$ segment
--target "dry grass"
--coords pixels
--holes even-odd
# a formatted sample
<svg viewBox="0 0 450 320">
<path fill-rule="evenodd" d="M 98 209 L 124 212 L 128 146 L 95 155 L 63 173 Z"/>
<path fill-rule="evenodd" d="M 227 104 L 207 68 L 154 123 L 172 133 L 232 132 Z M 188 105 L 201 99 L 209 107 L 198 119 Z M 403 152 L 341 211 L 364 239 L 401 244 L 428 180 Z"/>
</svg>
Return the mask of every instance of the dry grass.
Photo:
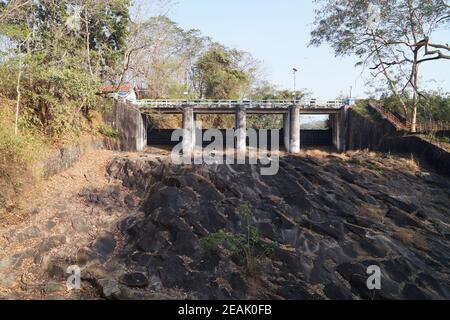
<svg viewBox="0 0 450 320">
<path fill-rule="evenodd" d="M 318 158 L 324 158 L 330 155 L 330 153 L 319 149 L 310 149 L 312 150 L 307 150 L 303 152 L 304 155 L 309 157 Z"/>
<path fill-rule="evenodd" d="M 415 173 L 421 170 L 418 163 L 413 156 L 414 155 L 411 155 L 411 159 L 404 160 L 404 163 L 405 167 L 407 170 L 412 172 Z"/>
<path fill-rule="evenodd" d="M 393 235 L 394 238 L 404 243 L 409 245 L 413 243 L 414 238 L 414 234 L 411 230 L 403 228 L 398 228 L 398 229 Z"/>
<path fill-rule="evenodd" d="M 403 244 L 414 247 L 421 250 L 427 250 L 428 246 L 424 238 L 424 237 L 419 234 L 418 234 L 413 230 L 397 227 L 394 232 L 393 235 L 394 239 L 401 241 Z"/>
<path fill-rule="evenodd" d="M 182 128 L 182 117 L 179 115 L 164 115 L 156 114 L 157 113 L 150 115 L 150 120 L 154 128 L 159 129 L 167 129 Z"/>
<path fill-rule="evenodd" d="M 383 223 L 386 214 L 386 210 L 366 204 L 359 206 L 357 214 L 360 216 L 366 216 L 375 220 L 379 221 Z"/>
</svg>

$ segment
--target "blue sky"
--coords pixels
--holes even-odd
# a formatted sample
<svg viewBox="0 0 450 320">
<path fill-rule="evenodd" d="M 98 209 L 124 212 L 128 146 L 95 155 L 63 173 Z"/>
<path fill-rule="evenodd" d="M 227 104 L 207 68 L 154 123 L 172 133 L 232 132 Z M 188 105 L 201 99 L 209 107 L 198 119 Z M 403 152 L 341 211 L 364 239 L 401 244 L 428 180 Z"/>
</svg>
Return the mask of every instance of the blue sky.
<svg viewBox="0 0 450 320">
<path fill-rule="evenodd" d="M 312 1 L 285 0 L 178 0 L 176 5 L 169 11 L 169 17 L 186 29 L 199 29 L 202 33 L 227 46 L 250 52 L 254 57 L 263 62 L 268 80 L 282 88 L 292 89 L 293 85 L 292 67 L 297 67 L 300 71 L 297 77 L 297 87 L 307 89 L 318 99 L 335 99 L 340 93 L 347 94 L 352 86 L 354 96 L 365 97 L 367 90 L 364 80 L 370 78 L 369 73 L 361 74 L 363 69 L 353 67 L 357 60 L 353 57 L 343 58 L 335 58 L 333 53 L 327 45 L 317 48 L 307 46 L 314 16 L 314 6 Z M 429 88 L 435 89 L 440 88 L 446 91 L 450 91 L 450 61 L 439 61 L 424 65 L 421 81 Z M 438 34 L 436 38 L 449 40 L 450 34 L 448 30 Z"/>
</svg>

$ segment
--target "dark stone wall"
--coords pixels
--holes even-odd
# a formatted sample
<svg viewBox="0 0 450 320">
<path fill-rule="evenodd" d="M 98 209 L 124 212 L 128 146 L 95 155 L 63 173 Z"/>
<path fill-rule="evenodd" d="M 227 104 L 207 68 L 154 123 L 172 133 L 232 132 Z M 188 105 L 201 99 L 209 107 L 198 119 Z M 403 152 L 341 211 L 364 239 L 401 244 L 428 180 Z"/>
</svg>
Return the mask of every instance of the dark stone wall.
<svg viewBox="0 0 450 320">
<path fill-rule="evenodd" d="M 347 125 L 346 140 L 347 150 L 356 150 L 367 149 L 375 151 L 412 155 L 417 159 L 421 160 L 432 167 L 441 174 L 450 176 L 450 153 L 439 147 L 417 136 L 411 135 L 406 135 L 402 132 L 398 132 L 393 125 L 386 120 L 375 121 L 366 117 L 350 109 L 347 116 Z"/>
<path fill-rule="evenodd" d="M 54 175 L 64 171 L 68 169 L 73 166 L 76 161 L 85 153 L 89 150 L 96 149 L 102 149 L 107 146 L 106 141 L 102 141 L 101 139 L 91 139 L 93 140 L 85 141 L 81 142 L 73 146 L 61 148 L 39 163 L 38 166 L 40 168 L 41 176 L 47 178 Z"/>
<path fill-rule="evenodd" d="M 361 150 L 365 149 L 374 150 L 379 150 L 385 139 L 393 136 L 397 136 L 398 134 L 394 126 L 386 120 L 375 121 L 364 116 L 351 109 L 349 109 L 347 113 L 346 147 L 346 150 Z"/>
<path fill-rule="evenodd" d="M 327 130 L 301 130 L 301 146 L 331 146 L 333 143 L 332 130 L 331 129 Z M 175 129 L 151 129 L 149 128 L 147 132 L 148 140 L 148 145 L 173 146 L 177 145 L 180 142 L 171 142 L 171 136 Z M 279 137 L 279 145 L 284 147 L 284 130 L 280 130 Z M 269 145 L 271 144 L 271 134 L 269 129 L 267 136 L 267 140 Z M 222 134 L 224 142 L 225 144 L 226 130 L 220 130 Z M 208 146 L 211 142 L 204 142 L 204 146 Z M 256 130 L 259 138 L 259 130 Z M 247 143 L 249 143 L 248 139 L 247 137 Z M 206 130 L 203 130 L 204 133 Z"/>
<path fill-rule="evenodd" d="M 441 137 L 445 137 L 450 138 L 450 131 L 439 131 L 435 133 L 436 136 Z"/>
<path fill-rule="evenodd" d="M 431 166 L 440 173 L 445 175 L 450 176 L 450 153 L 447 151 L 417 136 L 409 135 L 410 136 L 390 137 L 385 140 L 381 149 L 386 152 L 409 154 L 413 154 L 417 158 L 424 160 L 427 164 Z"/>
</svg>

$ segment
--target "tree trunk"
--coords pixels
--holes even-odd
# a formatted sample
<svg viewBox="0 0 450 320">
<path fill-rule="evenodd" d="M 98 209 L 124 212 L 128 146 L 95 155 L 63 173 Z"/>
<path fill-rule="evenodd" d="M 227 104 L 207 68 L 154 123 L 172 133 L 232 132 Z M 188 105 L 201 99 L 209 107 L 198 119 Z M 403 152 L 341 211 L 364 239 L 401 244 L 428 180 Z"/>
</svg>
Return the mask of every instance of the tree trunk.
<svg viewBox="0 0 450 320">
<path fill-rule="evenodd" d="M 16 105 L 15 122 L 15 135 L 18 135 L 18 124 L 20 108 L 20 104 L 21 94 L 20 85 L 22 73 L 22 53 L 19 53 L 19 65 L 18 72 L 16 89 L 17 95 Z"/>
<path fill-rule="evenodd" d="M 86 2 L 85 7 L 85 22 L 86 42 L 86 50 L 87 60 L 90 74 L 91 76 L 95 75 L 93 73 L 90 55 L 90 33 L 89 28 L 88 5 Z"/>
<path fill-rule="evenodd" d="M 417 118 L 418 98 L 418 88 L 419 82 L 418 84 L 419 79 L 418 74 L 419 70 L 419 66 L 417 62 L 417 61 L 418 54 L 416 50 L 414 57 L 413 74 L 413 101 L 412 105 L 411 126 L 411 132 L 416 134 L 417 130 Z"/>
</svg>

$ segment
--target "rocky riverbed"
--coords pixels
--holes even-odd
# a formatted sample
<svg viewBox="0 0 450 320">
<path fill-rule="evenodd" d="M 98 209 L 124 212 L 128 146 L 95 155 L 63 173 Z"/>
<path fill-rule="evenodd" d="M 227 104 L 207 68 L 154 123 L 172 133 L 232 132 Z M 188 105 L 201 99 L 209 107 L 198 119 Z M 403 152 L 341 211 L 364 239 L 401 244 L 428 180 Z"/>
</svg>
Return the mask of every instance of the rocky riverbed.
<svg viewBox="0 0 450 320">
<path fill-rule="evenodd" d="M 38 242 L 36 246 L 19 252 L 9 251 L 7 256 L 0 258 L 0 274 L 19 263 L 29 273 L 43 274 L 41 278 L 22 282 L 19 288 L 16 283 L 21 278 L 17 270 L 13 279 L 0 281 L 0 293 L 35 297 L 38 291 L 44 299 L 53 291 L 52 297 L 75 298 L 142 299 L 379 299 L 450 299 L 450 183 L 448 179 L 417 166 L 412 161 L 385 155 L 359 152 L 342 155 L 315 153 L 283 157 L 280 162 L 280 172 L 275 176 L 261 176 L 258 166 L 173 166 L 165 156 L 143 155 L 117 156 L 105 165 L 107 183 L 102 188 L 89 185 L 79 189 L 72 199 L 88 210 L 79 219 L 73 211 L 54 221 L 57 233 Z M 76 264 L 82 268 L 82 291 L 56 294 L 65 282 L 67 266 Z M 33 238 L 41 239 L 43 226 L 37 224 L 11 234 L 11 242 Z M 368 266 L 378 266 L 381 271 L 381 290 L 369 291 L 366 285 Z M 39 290 L 31 285 L 40 281 Z"/>
</svg>

